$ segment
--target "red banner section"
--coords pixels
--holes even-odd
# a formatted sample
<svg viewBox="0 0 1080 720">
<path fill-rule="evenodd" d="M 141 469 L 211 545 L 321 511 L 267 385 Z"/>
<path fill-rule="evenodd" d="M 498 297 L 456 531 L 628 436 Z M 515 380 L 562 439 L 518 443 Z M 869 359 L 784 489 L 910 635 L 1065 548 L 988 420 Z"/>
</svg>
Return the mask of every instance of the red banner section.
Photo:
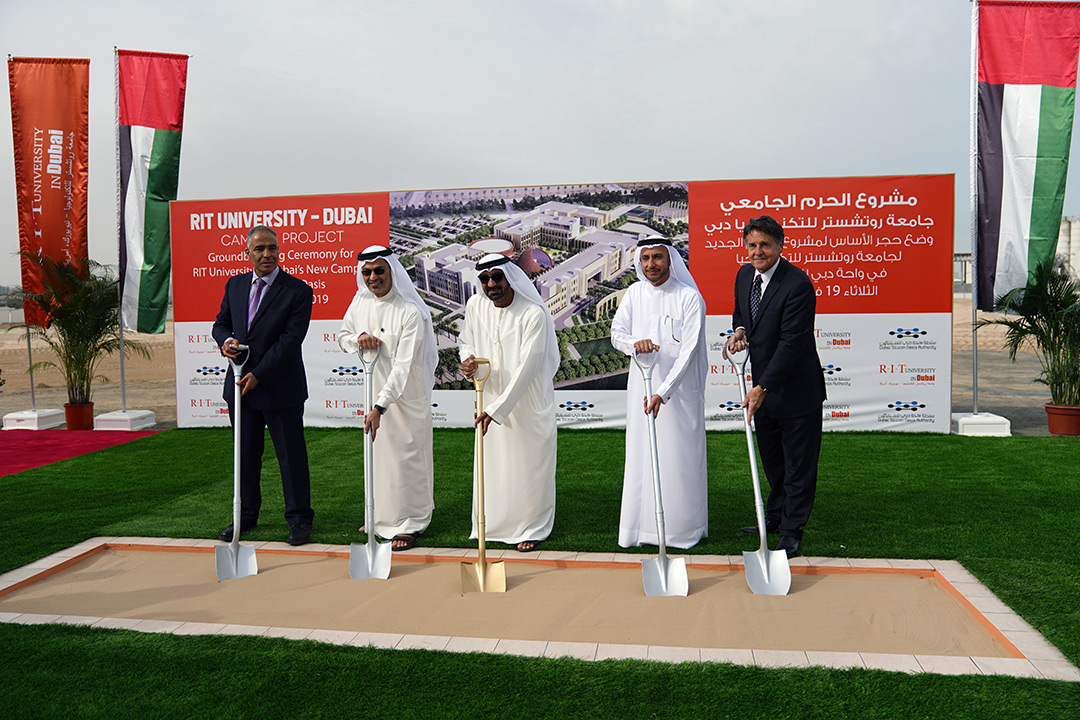
<svg viewBox="0 0 1080 720">
<path fill-rule="evenodd" d="M 14 58 L 9 60 L 9 74 L 20 247 L 24 253 L 41 254 L 58 260 L 87 258 L 88 115 L 89 59 Z M 39 271 L 24 257 L 21 262 L 23 290 L 36 293 L 42 289 Z M 28 306 L 24 308 L 27 324 L 42 325 L 45 320 L 36 306 Z"/>
<path fill-rule="evenodd" d="M 122 126 L 137 126 L 182 132 L 188 56 L 164 53 L 117 50 L 118 94 L 118 124 Z"/>
<path fill-rule="evenodd" d="M 277 231 L 279 243 L 279 263 L 283 269 L 308 283 L 314 290 L 313 320 L 340 320 L 356 290 L 357 253 L 370 244 L 386 245 L 389 231 L 389 193 L 312 196 L 172 202 L 170 207 L 173 266 L 174 317 L 176 322 L 203 321 L 214 318 L 219 310 L 225 283 L 230 276 L 252 269 L 246 254 L 246 233 L 254 225 L 265 225 Z"/>
<path fill-rule="evenodd" d="M 696 182 L 689 185 L 690 246 L 691 268 L 706 301 L 709 315 L 724 315 L 732 313 L 734 279 L 739 267 L 747 262 L 741 227 L 754 216 L 771 215 L 786 229 L 782 256 L 808 273 L 818 293 L 817 314 L 952 312 L 951 280 L 953 244 L 954 175 L 927 175 L 813 179 L 790 179 Z"/>
</svg>

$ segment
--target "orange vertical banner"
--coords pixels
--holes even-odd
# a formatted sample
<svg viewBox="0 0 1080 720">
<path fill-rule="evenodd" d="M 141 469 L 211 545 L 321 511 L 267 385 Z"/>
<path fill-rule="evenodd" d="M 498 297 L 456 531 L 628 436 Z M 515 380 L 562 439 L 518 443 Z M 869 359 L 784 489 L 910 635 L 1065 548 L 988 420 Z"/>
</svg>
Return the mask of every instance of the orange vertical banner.
<svg viewBox="0 0 1080 720">
<path fill-rule="evenodd" d="M 22 252 L 34 255 L 41 254 L 59 261 L 87 259 L 88 126 L 89 59 L 23 58 L 9 58 L 9 74 L 20 247 Z M 22 257 L 21 264 L 23 290 L 34 292 L 42 290 L 40 273 L 32 262 Z M 24 310 L 27 323 L 42 326 L 48 321 L 37 307 L 27 306 Z"/>
</svg>

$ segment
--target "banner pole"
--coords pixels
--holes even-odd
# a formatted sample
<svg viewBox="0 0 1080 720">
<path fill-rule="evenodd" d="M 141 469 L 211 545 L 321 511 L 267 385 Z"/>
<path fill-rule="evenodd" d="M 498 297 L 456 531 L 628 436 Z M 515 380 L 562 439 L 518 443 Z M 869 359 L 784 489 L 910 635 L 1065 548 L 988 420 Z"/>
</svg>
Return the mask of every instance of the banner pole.
<svg viewBox="0 0 1080 720">
<path fill-rule="evenodd" d="M 28 359 L 28 371 L 30 378 L 30 388 L 32 412 L 37 413 L 33 373 L 33 366 L 30 333 L 29 329 L 27 329 L 26 336 Z"/>
<path fill-rule="evenodd" d="M 977 176 L 977 136 L 978 18 L 979 0 L 973 0 L 971 19 L 971 48 L 969 166 L 970 190 L 970 214 L 969 235 L 972 254 L 971 303 L 972 357 L 973 415 L 979 415 L 978 400 L 978 373 L 977 314 L 978 288 L 978 199 Z"/>
<path fill-rule="evenodd" d="M 114 131 L 115 135 L 116 199 L 117 232 L 120 244 L 124 243 L 124 238 L 120 236 L 121 220 L 121 178 L 120 155 L 119 106 L 119 75 L 117 46 L 114 46 L 114 91 L 116 99 Z M 121 412 L 126 414 L 126 385 L 125 370 L 123 293 L 124 284 L 123 269 L 119 273 L 118 292 L 118 313 L 120 364 Z M 118 252 L 123 253 L 124 249 L 121 247 Z"/>
</svg>

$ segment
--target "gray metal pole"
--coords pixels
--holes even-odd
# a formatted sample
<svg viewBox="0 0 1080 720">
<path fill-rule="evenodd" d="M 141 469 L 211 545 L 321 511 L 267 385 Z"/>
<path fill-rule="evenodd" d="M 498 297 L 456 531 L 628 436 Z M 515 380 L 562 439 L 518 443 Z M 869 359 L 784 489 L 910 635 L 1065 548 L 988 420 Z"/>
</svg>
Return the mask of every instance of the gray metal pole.
<svg viewBox="0 0 1080 720">
<path fill-rule="evenodd" d="M 978 23 L 978 0 L 973 0 L 972 4 L 971 29 L 970 119 L 969 148 L 970 204 L 970 224 L 969 228 L 973 270 L 971 283 L 972 289 L 971 305 L 972 325 L 973 416 L 979 414 L 978 405 L 978 373 L 977 316 L 978 282 L 978 200 L 977 177 L 977 131 Z"/>
<path fill-rule="evenodd" d="M 26 336 L 28 356 L 28 370 L 30 378 L 30 390 L 32 407 L 32 411 L 37 412 L 33 373 L 33 367 L 31 347 L 30 334 L 29 329 L 27 329 Z M 25 312 L 25 303 L 24 305 L 24 314 Z"/>
</svg>

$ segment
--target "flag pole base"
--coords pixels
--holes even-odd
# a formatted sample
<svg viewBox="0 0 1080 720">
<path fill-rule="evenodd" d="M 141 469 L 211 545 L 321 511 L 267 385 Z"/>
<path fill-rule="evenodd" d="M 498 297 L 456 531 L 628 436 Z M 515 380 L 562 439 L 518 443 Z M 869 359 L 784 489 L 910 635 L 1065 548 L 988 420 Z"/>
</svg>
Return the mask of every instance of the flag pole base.
<svg viewBox="0 0 1080 720">
<path fill-rule="evenodd" d="M 94 417 L 94 430 L 110 430 L 131 431 L 147 429 L 156 424 L 155 416 L 152 411 L 144 410 L 111 411 Z"/>
<path fill-rule="evenodd" d="M 66 424 L 65 412 L 61 409 L 41 409 L 15 412 L 4 415 L 3 420 L 3 430 L 17 429 L 40 430 L 61 427 Z"/>
<path fill-rule="evenodd" d="M 954 434 L 969 436 L 983 436 L 1006 437 L 1011 436 L 1011 422 L 1006 418 L 990 413 L 952 413 L 952 426 Z"/>
</svg>

